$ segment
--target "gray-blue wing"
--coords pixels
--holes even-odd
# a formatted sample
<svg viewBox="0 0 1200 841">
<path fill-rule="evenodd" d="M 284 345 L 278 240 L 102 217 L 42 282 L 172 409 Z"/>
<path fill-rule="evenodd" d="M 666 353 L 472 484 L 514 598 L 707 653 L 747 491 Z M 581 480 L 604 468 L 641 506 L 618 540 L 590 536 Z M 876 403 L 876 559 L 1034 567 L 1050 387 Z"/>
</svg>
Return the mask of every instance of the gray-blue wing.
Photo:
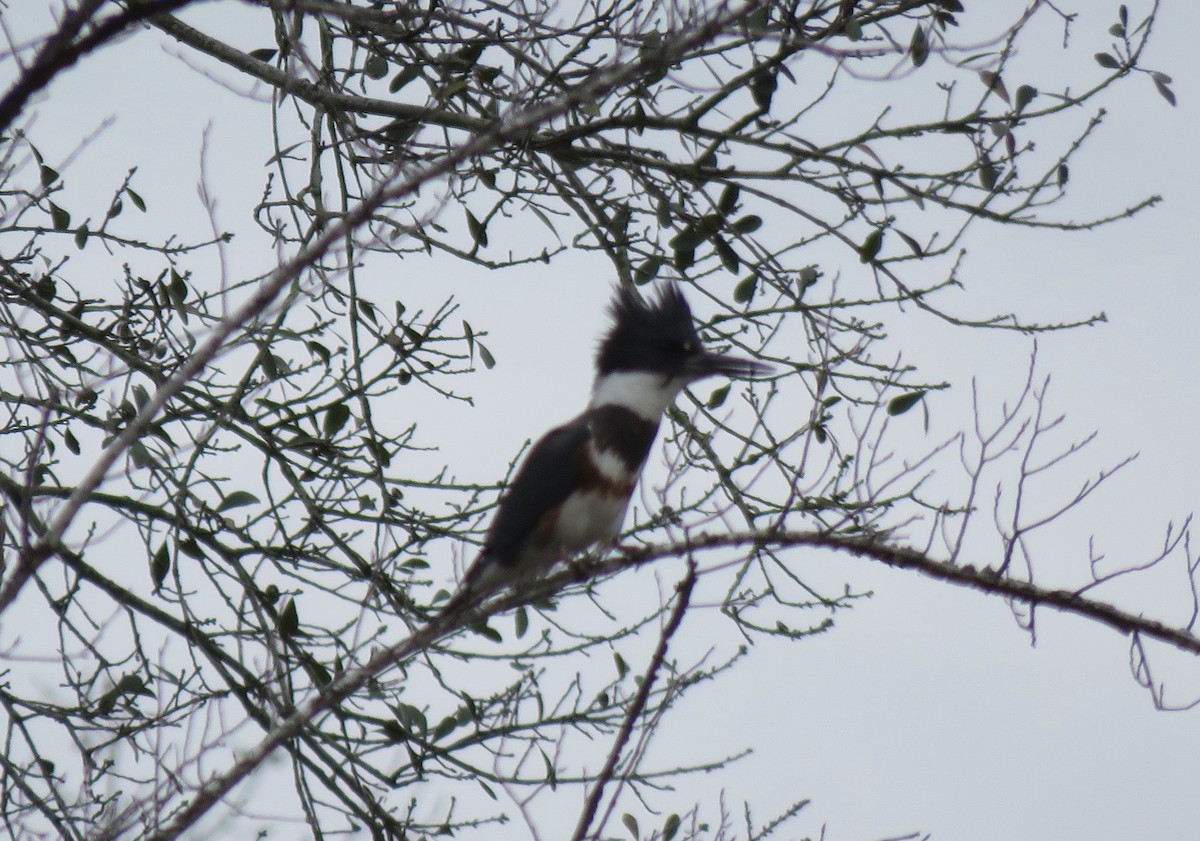
<svg viewBox="0 0 1200 841">
<path fill-rule="evenodd" d="M 550 431 L 534 445 L 500 500 L 499 507 L 485 539 L 483 556 L 509 569 L 519 563 L 521 550 L 543 517 L 560 507 L 580 480 L 580 452 L 591 436 L 587 423 L 581 418 Z"/>
</svg>

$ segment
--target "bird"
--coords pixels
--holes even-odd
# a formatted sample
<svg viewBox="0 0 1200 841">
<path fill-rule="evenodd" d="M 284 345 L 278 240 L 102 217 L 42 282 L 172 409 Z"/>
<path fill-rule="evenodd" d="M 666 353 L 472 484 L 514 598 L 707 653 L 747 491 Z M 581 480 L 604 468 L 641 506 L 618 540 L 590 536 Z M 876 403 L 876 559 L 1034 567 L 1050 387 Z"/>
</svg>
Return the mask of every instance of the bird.
<svg viewBox="0 0 1200 841">
<path fill-rule="evenodd" d="M 687 301 L 675 282 L 665 282 L 645 299 L 630 286 L 618 285 L 609 308 L 612 323 L 598 345 L 594 383 L 588 407 L 579 416 L 547 432 L 530 450 L 510 484 L 503 491 L 479 553 L 446 610 L 483 599 L 506 587 L 516 587 L 544 576 L 558 561 L 569 560 L 595 545 L 617 542 L 629 502 L 654 442 L 662 416 L 686 386 L 710 376 L 750 377 L 768 374 L 771 367 L 756 361 L 707 350 L 701 342 Z"/>
</svg>

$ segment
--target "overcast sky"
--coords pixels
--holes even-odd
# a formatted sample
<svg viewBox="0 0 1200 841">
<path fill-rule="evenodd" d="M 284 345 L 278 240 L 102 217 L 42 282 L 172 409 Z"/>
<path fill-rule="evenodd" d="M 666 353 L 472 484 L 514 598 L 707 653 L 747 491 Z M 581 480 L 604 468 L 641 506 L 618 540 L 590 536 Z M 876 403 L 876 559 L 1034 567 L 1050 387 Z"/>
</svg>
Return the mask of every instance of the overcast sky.
<svg viewBox="0 0 1200 841">
<path fill-rule="evenodd" d="M 1198 824 L 1200 711 L 1159 713 L 1129 675 L 1126 640 L 1107 630 L 1042 610 L 1037 647 L 1017 628 L 1004 602 L 846 558 L 817 555 L 796 559 L 818 581 L 848 580 L 876 595 L 840 617 L 834 631 L 800 644 L 765 642 L 735 678 L 701 688 L 657 742 L 662 752 L 755 745 L 735 779 L 752 781 L 753 791 L 728 790 L 733 802 L 752 795 L 760 821 L 802 797 L 813 802 L 781 837 L 825 831 L 828 841 L 875 839 L 916 831 L 963 841 L 1104 841 L 1196 839 Z M 1166 2 L 1146 63 L 1173 76 L 1180 107 L 1169 108 L 1146 78 L 1129 80 L 1106 102 L 1110 116 L 1073 165 L 1073 211 L 1080 217 L 1116 209 L 1155 192 L 1166 202 L 1133 220 L 1085 234 L 980 228 L 969 242 L 969 294 L 981 309 L 1025 306 L 1031 315 L 1106 311 L 1107 325 L 1042 339 L 1038 365 L 1054 375 L 1054 405 L 1071 414 L 1066 429 L 1076 436 L 1100 428 L 1097 444 L 1062 476 L 1067 489 L 1134 451 L 1141 457 L 1058 536 L 1064 569 L 1077 569 L 1092 534 L 1113 558 L 1153 555 L 1168 519 L 1179 521 L 1197 507 L 1200 448 L 1196 444 L 1199 280 L 1194 263 L 1197 218 L 1200 67 L 1194 58 L 1200 7 L 1186 0 Z M 68 154 L 86 132 L 116 118 L 76 165 L 119 179 L 125 165 L 139 165 L 138 188 L 151 205 L 178 205 L 161 223 L 165 233 L 181 225 L 208 225 L 194 198 L 202 134 L 208 129 L 208 164 L 222 225 L 237 230 L 261 190 L 269 140 L 267 111 L 241 82 L 224 91 L 176 57 L 178 49 L 148 31 L 94 57 L 56 83 L 40 105 L 34 134 L 49 160 Z M 498 475 L 524 439 L 576 413 L 586 399 L 591 356 L 610 284 L 608 267 L 596 256 L 570 255 L 547 268 L 529 267 L 489 277 L 478 270 L 440 279 L 442 289 L 453 286 L 472 322 L 514 299 L 538 303 L 493 320 L 488 345 L 501 363 L 472 383 L 477 405 L 451 407 L 445 448 L 465 447 L 482 416 L 496 445 L 478 454 L 479 481 Z M 1029 340 L 1015 336 L 965 336 L 924 322 L 900 329 L 907 359 L 957 387 L 931 403 L 934 425 L 970 410 L 968 383 L 977 374 L 996 407 L 1023 378 Z M 1104 592 L 1167 620 L 1184 618 L 1179 595 L 1166 579 Z M 1192 701 L 1197 665 L 1163 656 L 1169 699 Z M 266 269 L 269 251 L 234 251 L 238 277 Z M 679 798 L 682 809 L 706 789 L 703 777 Z M 697 619 L 692 642 L 702 648 L 706 630 Z M 397 278 L 416 295 L 422 278 Z M 535 408 L 512 416 L 513 399 Z M 564 284 L 561 279 L 591 276 L 595 282 Z M 96 183 L 98 195 L 116 185 Z M 1077 31 L 1080 46 L 1095 43 Z"/>
</svg>

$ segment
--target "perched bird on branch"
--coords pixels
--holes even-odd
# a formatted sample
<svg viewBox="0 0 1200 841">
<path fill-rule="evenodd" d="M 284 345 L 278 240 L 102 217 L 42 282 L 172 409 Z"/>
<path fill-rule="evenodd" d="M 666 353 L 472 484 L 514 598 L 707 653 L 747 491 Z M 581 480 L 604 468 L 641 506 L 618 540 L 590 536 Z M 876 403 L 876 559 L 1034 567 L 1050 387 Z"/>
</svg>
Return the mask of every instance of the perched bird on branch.
<svg viewBox="0 0 1200 841">
<path fill-rule="evenodd" d="M 540 578 L 558 561 L 569 559 L 595 545 L 614 542 L 620 533 L 629 501 L 657 434 L 662 415 L 685 386 L 709 376 L 755 376 L 770 372 L 762 363 L 706 350 L 699 339 L 687 301 L 675 284 L 664 284 L 650 300 L 643 300 L 635 290 L 620 286 L 609 309 L 613 322 L 598 347 L 593 395 L 585 412 L 547 433 L 534 445 L 502 497 L 480 553 L 446 610 L 480 599 L 504 587 Z"/>
</svg>

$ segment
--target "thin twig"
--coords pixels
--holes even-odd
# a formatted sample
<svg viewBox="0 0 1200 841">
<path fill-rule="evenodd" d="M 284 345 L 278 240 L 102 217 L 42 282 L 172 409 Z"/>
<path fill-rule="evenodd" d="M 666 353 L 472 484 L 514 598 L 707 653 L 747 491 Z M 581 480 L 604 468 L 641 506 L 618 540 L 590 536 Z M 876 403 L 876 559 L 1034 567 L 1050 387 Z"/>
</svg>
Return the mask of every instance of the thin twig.
<svg viewBox="0 0 1200 841">
<path fill-rule="evenodd" d="M 608 757 L 589 794 L 572 840 L 583 841 L 595 816 L 606 784 L 613 776 L 622 753 L 632 733 L 636 721 L 644 710 L 658 672 L 664 661 L 670 640 L 676 632 L 689 605 L 691 594 L 697 578 L 697 566 L 694 558 L 689 557 L 687 561 L 687 573 L 676 589 L 678 594 L 676 604 L 667 623 L 661 632 L 659 641 L 638 691 L 628 709 Z"/>
</svg>

